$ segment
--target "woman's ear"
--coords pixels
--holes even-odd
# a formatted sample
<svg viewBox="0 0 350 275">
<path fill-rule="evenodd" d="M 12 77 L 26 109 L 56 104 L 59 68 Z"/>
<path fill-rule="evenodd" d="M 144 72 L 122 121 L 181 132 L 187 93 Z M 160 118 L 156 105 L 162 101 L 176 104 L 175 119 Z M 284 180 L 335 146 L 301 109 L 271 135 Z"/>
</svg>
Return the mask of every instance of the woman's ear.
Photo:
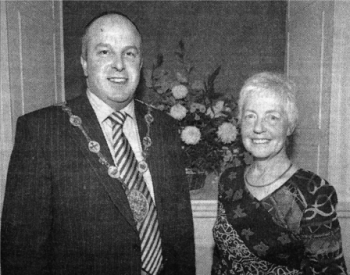
<svg viewBox="0 0 350 275">
<path fill-rule="evenodd" d="M 291 123 L 289 123 L 287 131 L 287 136 L 288 136 L 292 135 L 295 129 L 295 124 Z"/>
<path fill-rule="evenodd" d="M 139 69 L 140 68 L 141 69 L 143 65 L 143 58 L 141 58 L 140 63 Z"/>
</svg>

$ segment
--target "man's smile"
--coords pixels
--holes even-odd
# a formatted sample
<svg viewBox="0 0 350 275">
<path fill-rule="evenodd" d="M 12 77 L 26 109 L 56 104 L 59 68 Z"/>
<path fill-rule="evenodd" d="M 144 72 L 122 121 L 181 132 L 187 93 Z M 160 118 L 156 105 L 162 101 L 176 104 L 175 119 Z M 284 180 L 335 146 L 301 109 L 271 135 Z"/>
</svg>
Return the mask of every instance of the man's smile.
<svg viewBox="0 0 350 275">
<path fill-rule="evenodd" d="M 128 78 L 124 77 L 108 77 L 107 79 L 111 82 L 118 84 L 125 84 L 127 82 Z"/>
</svg>

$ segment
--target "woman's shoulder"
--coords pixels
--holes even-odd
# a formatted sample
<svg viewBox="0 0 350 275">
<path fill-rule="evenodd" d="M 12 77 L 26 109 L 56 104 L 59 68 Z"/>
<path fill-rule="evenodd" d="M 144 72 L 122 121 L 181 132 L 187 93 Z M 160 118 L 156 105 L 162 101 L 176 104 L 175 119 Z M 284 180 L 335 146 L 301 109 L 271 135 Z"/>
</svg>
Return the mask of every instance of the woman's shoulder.
<svg viewBox="0 0 350 275">
<path fill-rule="evenodd" d="M 238 178 L 243 176 L 244 175 L 245 167 L 247 166 L 243 165 L 238 166 L 230 167 L 224 170 L 220 177 L 220 181 L 231 181 Z"/>
<path fill-rule="evenodd" d="M 297 188 L 300 193 L 304 198 L 306 202 L 310 202 L 318 200 L 322 197 L 330 199 L 335 203 L 337 203 L 337 198 L 336 193 L 334 188 L 327 180 L 313 172 L 302 168 L 299 168 L 296 173 L 292 176 L 291 181 L 291 185 L 295 188 Z"/>
<path fill-rule="evenodd" d="M 224 192 L 228 192 L 232 193 L 236 190 L 241 188 L 243 186 L 244 182 L 244 175 L 245 165 L 240 165 L 242 166 L 237 166 L 228 168 L 224 170 L 220 177 L 219 182 L 219 187 L 218 185 L 219 191 L 219 195 L 223 193 Z"/>
<path fill-rule="evenodd" d="M 305 186 L 311 186 L 315 187 L 330 186 L 329 182 L 317 174 L 309 170 L 303 169 L 304 168 L 299 168 L 293 176 L 294 182 L 295 182 L 302 187 Z"/>
</svg>

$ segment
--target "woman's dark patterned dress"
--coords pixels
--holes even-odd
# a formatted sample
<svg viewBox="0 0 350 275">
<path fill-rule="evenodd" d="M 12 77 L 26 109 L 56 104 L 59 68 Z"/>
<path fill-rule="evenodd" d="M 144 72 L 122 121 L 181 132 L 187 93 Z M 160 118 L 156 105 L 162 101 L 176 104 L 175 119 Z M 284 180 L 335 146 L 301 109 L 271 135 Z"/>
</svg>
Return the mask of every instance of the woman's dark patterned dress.
<svg viewBox="0 0 350 275">
<path fill-rule="evenodd" d="M 268 196 L 260 201 L 254 198 L 246 188 L 244 182 L 244 167 L 227 169 L 220 178 L 219 191 L 218 217 L 213 229 L 214 237 L 218 253 L 218 260 L 213 267 L 213 274 L 280 274 L 321 274 L 328 275 L 347 274 L 341 244 L 341 234 L 336 212 L 337 197 L 335 190 L 328 182 L 311 172 L 300 169 L 283 185 Z"/>
</svg>

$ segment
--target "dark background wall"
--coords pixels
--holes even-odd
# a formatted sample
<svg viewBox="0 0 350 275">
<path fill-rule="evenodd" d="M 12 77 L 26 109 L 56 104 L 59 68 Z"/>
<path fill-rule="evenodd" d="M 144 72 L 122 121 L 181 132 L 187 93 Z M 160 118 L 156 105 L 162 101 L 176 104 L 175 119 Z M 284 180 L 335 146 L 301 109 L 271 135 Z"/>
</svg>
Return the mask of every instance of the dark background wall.
<svg viewBox="0 0 350 275">
<path fill-rule="evenodd" d="M 158 53 L 163 53 L 165 64 L 175 69 L 174 54 L 180 40 L 184 42 L 187 56 L 195 66 L 194 76 L 199 79 L 203 79 L 214 70 L 217 66 L 221 65 L 221 71 L 215 82 L 216 92 L 237 94 L 245 79 L 253 73 L 264 70 L 284 71 L 286 36 L 285 23 L 287 1 L 63 1 L 64 31 L 65 67 L 66 98 L 71 98 L 81 93 L 85 88 L 85 81 L 80 64 L 80 37 L 84 26 L 95 16 L 102 12 L 110 10 L 119 11 L 129 16 L 136 24 L 142 33 L 144 44 L 144 68 L 150 68 Z"/>
</svg>

